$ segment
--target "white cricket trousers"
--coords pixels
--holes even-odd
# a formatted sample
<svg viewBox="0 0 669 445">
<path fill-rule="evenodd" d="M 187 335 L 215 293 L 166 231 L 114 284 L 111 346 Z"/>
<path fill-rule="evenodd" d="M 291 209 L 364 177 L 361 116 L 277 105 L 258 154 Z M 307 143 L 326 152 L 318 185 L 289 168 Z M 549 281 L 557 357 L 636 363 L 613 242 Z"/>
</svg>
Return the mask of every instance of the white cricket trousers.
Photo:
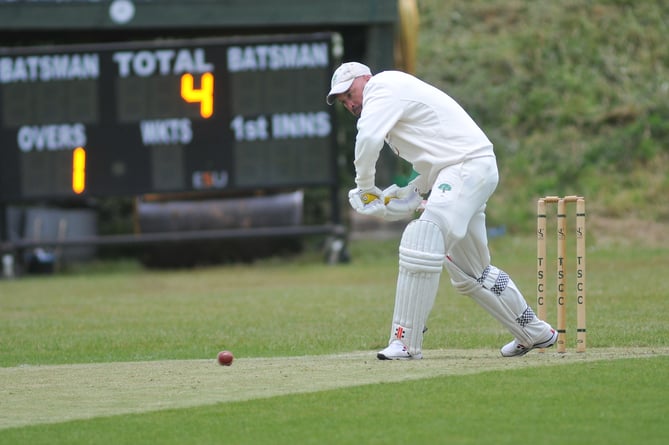
<svg viewBox="0 0 669 445">
<path fill-rule="evenodd" d="M 479 278 L 491 260 L 488 245 L 485 217 L 486 203 L 496 188 L 499 180 L 496 159 L 493 155 L 473 159 L 445 168 L 438 174 L 420 219 L 425 219 L 436 223 L 441 229 L 444 239 L 446 253 L 461 270 L 472 278 Z"/>
</svg>

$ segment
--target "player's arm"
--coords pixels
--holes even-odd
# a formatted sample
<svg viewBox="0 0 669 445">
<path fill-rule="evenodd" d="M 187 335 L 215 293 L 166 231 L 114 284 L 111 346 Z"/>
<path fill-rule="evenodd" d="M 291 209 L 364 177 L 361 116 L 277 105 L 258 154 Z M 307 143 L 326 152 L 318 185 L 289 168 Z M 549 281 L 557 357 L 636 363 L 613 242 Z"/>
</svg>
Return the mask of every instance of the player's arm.
<svg viewBox="0 0 669 445">
<path fill-rule="evenodd" d="M 354 154 L 355 154 L 354 163 L 356 174 L 355 181 L 357 186 L 362 190 L 367 190 L 375 187 L 375 169 L 380 152 L 384 145 L 386 136 L 391 130 L 401 116 L 403 111 L 399 102 L 389 87 L 383 84 L 375 84 L 373 77 L 368 84 L 364 97 L 362 112 L 357 124 L 357 133 Z"/>
<path fill-rule="evenodd" d="M 377 85 L 371 80 L 365 93 L 362 112 L 357 124 L 357 130 L 354 165 L 356 173 L 355 180 L 357 187 L 349 192 L 349 201 L 352 207 L 360 213 L 384 218 L 386 213 L 383 192 L 375 185 L 375 167 L 386 136 L 400 117 L 401 111 L 391 90 L 384 85 Z"/>
</svg>

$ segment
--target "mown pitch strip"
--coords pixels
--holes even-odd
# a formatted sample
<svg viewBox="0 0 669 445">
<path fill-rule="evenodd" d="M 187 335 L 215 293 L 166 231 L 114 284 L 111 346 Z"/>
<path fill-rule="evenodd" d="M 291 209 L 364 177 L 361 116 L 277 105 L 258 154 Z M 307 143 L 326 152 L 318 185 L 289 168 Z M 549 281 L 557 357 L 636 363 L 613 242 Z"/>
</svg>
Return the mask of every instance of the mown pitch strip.
<svg viewBox="0 0 669 445">
<path fill-rule="evenodd" d="M 59 365 L 0 368 L 0 429 L 43 423 L 56 423 L 71 420 L 196 406 L 319 391 L 370 384 L 414 380 L 438 376 L 473 374 L 487 371 L 558 365 L 583 362 L 669 355 L 669 348 L 592 348 L 582 354 L 573 353 L 559 354 L 549 350 L 542 354 L 534 352 L 519 358 L 502 358 L 496 350 L 424 350 L 424 359 L 417 361 L 378 361 L 373 351 L 319 356 L 258 358 L 237 357 L 233 366 L 220 367 L 214 359 Z"/>
</svg>

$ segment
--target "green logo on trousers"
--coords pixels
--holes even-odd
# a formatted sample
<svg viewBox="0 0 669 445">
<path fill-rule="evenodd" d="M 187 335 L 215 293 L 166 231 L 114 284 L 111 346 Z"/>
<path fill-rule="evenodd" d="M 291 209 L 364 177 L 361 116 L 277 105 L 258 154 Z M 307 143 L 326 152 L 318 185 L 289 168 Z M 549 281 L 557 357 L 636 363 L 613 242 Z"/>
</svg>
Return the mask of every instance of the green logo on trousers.
<svg viewBox="0 0 669 445">
<path fill-rule="evenodd" d="M 450 184 L 446 183 L 443 183 L 438 186 L 438 188 L 443 192 L 450 191 L 452 188 Z"/>
</svg>

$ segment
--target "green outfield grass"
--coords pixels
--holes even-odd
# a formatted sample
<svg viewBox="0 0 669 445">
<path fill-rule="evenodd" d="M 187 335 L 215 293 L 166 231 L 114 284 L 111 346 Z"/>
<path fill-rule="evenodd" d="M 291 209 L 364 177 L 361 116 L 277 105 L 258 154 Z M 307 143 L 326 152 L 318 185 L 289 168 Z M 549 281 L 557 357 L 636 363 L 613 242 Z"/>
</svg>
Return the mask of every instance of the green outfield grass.
<svg viewBox="0 0 669 445">
<path fill-rule="evenodd" d="M 351 242 L 352 263 L 328 267 L 313 249 L 298 258 L 265 260 L 255 264 L 166 271 L 146 271 L 133 262 L 72 266 L 62 274 L 0 281 L 0 364 L 5 372 L 0 387 L 0 422 L 11 410 L 12 393 L 30 392 L 21 400 L 50 404 L 50 385 L 43 382 L 14 384 L 7 376 L 51 365 L 88 364 L 96 367 L 100 383 L 81 382 L 76 393 L 101 391 L 108 380 L 124 389 L 123 376 L 119 377 L 118 362 L 152 363 L 165 360 L 166 373 L 179 374 L 179 359 L 185 364 L 197 360 L 192 383 L 196 407 L 152 409 L 150 400 L 130 400 L 134 413 L 19 426 L 0 428 L 0 444 L 183 443 L 467 443 L 664 443 L 669 431 L 663 419 L 667 416 L 669 324 L 666 320 L 669 293 L 660 273 L 669 256 L 665 248 L 599 243 L 593 235 L 588 252 L 588 346 L 591 356 L 600 350 L 649 351 L 644 358 L 614 357 L 582 363 L 572 351 L 562 361 L 553 350 L 550 366 L 533 367 L 544 358 L 534 352 L 521 359 L 520 368 L 500 369 L 510 359 L 492 358 L 481 361 L 480 372 L 458 374 L 457 363 L 448 375 L 413 377 L 411 381 L 368 380 L 297 395 L 300 385 L 279 395 L 215 402 L 203 396 L 201 406 L 197 406 L 198 384 L 211 385 L 212 392 L 235 384 L 234 370 L 243 370 L 246 362 L 267 358 L 315 356 L 311 367 L 309 357 L 304 357 L 292 368 L 281 368 L 275 379 L 257 383 L 282 389 L 297 371 L 305 386 L 314 379 L 354 379 L 353 371 L 385 374 L 389 365 L 395 377 L 409 371 L 406 363 L 376 361 L 373 354 L 387 341 L 394 292 L 397 240 Z M 439 366 L 439 361 L 468 350 L 496 357 L 498 347 L 510 339 L 504 330 L 468 298 L 453 293 L 445 275 L 425 339 L 426 359 L 411 367 Z M 534 240 L 527 238 L 503 237 L 491 241 L 494 263 L 508 271 L 532 302 L 535 283 Z M 341 360 L 333 378 L 316 357 L 358 351 L 350 365 Z M 212 364 L 216 353 L 223 348 L 233 350 L 237 360 L 229 370 Z M 67 379 L 70 368 L 55 366 L 53 371 Z M 83 403 L 75 395 L 61 409 Z M 239 386 L 239 392 L 250 391 L 254 379 Z M 146 378 L 143 389 L 151 389 L 152 378 Z M 130 413 L 129 406 L 119 406 L 119 413 Z M 182 381 L 178 390 L 190 391 Z M 202 380 L 196 375 L 202 365 Z"/>
</svg>

